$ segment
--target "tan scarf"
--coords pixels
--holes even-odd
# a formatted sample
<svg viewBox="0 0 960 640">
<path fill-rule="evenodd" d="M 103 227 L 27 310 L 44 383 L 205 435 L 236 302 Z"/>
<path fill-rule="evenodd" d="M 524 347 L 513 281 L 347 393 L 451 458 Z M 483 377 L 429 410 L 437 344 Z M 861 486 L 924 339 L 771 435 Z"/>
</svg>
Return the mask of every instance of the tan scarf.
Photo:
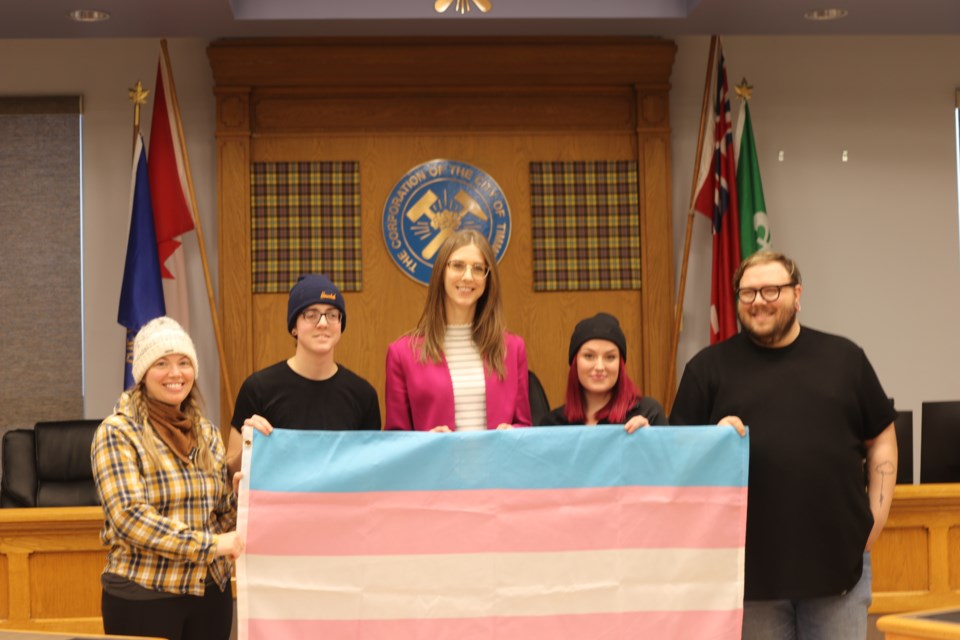
<svg viewBox="0 0 960 640">
<path fill-rule="evenodd" d="M 190 456 L 196 445 L 196 436 L 189 418 L 177 407 L 154 400 L 150 396 L 146 397 L 149 421 L 158 435 L 168 446 L 176 456 L 188 464 L 192 463 Z"/>
</svg>

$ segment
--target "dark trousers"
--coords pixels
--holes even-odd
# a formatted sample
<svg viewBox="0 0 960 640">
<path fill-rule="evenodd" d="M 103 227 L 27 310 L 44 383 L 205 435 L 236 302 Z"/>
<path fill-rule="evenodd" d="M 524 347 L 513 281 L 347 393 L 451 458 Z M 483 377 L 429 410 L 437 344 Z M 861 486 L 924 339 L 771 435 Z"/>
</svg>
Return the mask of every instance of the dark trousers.
<svg viewBox="0 0 960 640">
<path fill-rule="evenodd" d="M 119 597 L 102 592 L 102 611 L 105 634 L 160 637 L 170 640 L 229 640 L 233 616 L 233 597 L 229 588 L 222 592 L 217 585 L 208 585 L 203 596 L 184 595 L 152 600 L 132 600 Z"/>
</svg>

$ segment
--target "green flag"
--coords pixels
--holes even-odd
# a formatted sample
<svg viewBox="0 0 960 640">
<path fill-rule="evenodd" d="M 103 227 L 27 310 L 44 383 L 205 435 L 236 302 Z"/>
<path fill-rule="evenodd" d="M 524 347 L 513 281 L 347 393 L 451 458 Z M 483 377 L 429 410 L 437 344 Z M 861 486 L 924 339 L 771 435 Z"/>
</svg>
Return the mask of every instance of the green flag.
<svg viewBox="0 0 960 640">
<path fill-rule="evenodd" d="M 744 100 L 739 114 L 737 127 L 738 153 L 736 174 L 739 209 L 741 255 L 744 259 L 759 250 L 771 248 L 771 234 L 766 209 L 748 102 Z"/>
</svg>

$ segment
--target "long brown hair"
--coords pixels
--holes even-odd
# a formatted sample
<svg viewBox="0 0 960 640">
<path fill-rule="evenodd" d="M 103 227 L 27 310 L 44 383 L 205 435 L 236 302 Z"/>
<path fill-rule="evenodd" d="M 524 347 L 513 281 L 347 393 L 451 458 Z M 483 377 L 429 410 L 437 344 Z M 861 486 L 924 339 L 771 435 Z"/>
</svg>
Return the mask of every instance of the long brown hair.
<svg viewBox="0 0 960 640">
<path fill-rule="evenodd" d="M 419 348 L 419 358 L 421 362 L 430 361 L 438 363 L 443 359 L 446 328 L 446 294 L 444 285 L 446 266 L 452 253 L 461 247 L 473 245 L 479 249 L 490 270 L 486 278 L 484 292 L 478 300 L 472 324 L 472 338 L 487 368 L 495 372 L 501 380 L 505 375 L 506 344 L 504 335 L 505 327 L 503 319 L 500 292 L 500 278 L 494 253 L 486 238 L 479 232 L 469 229 L 456 232 L 445 241 L 436 255 L 429 284 L 426 303 L 417 327 L 410 335 L 421 339 L 414 342 L 414 349 Z"/>
</svg>

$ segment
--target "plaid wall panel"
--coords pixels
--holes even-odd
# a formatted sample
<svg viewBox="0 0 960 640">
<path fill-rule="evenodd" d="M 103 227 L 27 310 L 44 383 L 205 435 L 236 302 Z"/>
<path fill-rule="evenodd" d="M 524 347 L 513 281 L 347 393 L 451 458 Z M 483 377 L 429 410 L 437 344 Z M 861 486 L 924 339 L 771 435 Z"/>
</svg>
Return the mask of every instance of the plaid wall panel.
<svg viewBox="0 0 960 640">
<path fill-rule="evenodd" d="M 638 188 L 637 163 L 633 161 L 593 161 L 589 162 L 530 162 L 530 172 L 533 248 L 533 283 L 535 291 L 639 289 L 641 276 L 640 249 L 640 218 Z"/>
<path fill-rule="evenodd" d="M 362 287 L 360 184 L 359 161 L 335 161 L 331 162 L 283 162 L 251 163 L 252 284 L 254 293 L 287 292 L 302 273 L 325 273 L 342 291 L 360 291 Z"/>
</svg>

